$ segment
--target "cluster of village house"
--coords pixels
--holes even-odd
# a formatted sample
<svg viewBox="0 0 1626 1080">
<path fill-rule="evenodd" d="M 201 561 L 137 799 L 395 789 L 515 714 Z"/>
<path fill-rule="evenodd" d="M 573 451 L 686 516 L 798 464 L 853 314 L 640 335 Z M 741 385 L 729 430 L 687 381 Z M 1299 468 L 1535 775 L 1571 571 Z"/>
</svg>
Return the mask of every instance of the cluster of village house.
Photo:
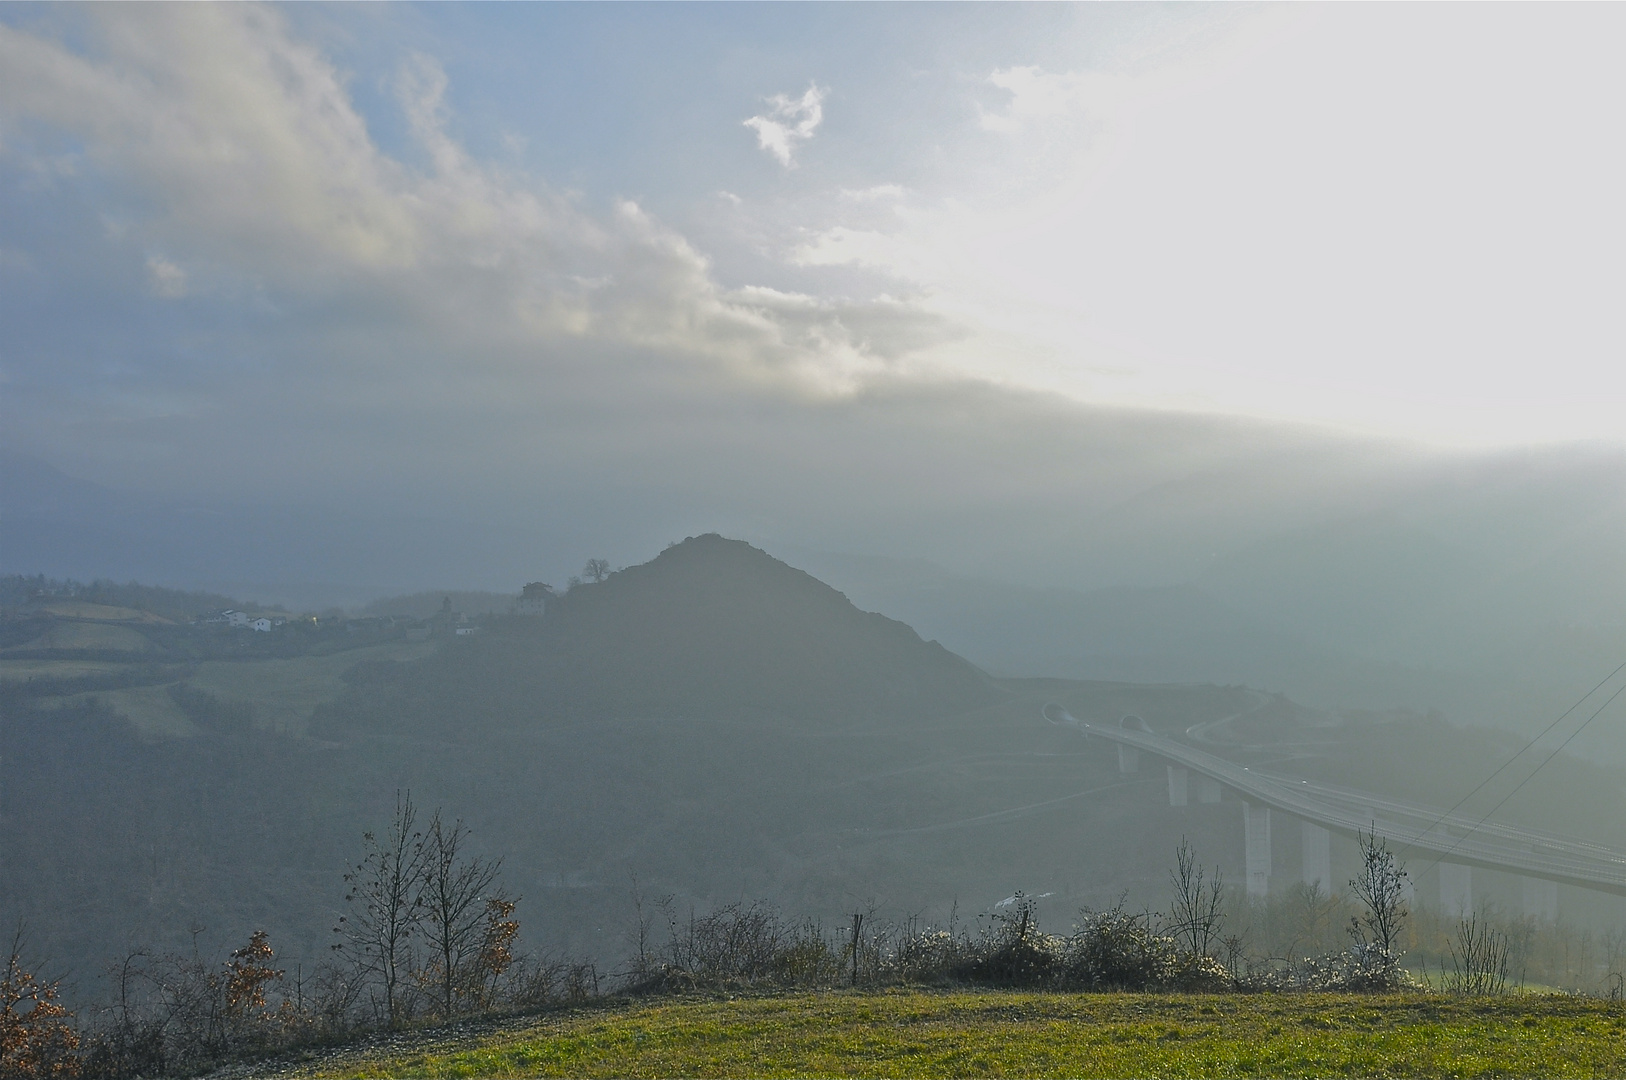
<svg viewBox="0 0 1626 1080">
<path fill-rule="evenodd" d="M 245 628 L 259 632 L 269 632 L 276 627 L 283 625 L 287 619 L 283 617 L 255 617 L 241 611 L 228 609 L 201 621 L 207 624 L 222 624 L 237 628 Z"/>
<path fill-rule="evenodd" d="M 395 626 L 404 621 L 407 640 L 419 640 L 446 634 L 465 636 L 475 634 L 478 629 L 465 614 L 452 611 L 449 596 L 443 602 L 441 611 L 427 620 L 402 620 L 396 617 L 382 618 L 377 617 L 347 620 L 347 628 L 352 630 L 363 629 L 370 624 L 380 628 L 385 624 Z M 199 620 L 202 625 L 220 625 L 260 632 L 268 632 L 285 624 L 287 619 L 281 616 L 253 616 L 241 611 L 228 609 Z M 545 612 L 546 606 L 555 596 L 550 586 L 542 583 L 532 583 L 524 586 L 513 608 L 514 613 L 522 616 L 541 617 Z"/>
</svg>

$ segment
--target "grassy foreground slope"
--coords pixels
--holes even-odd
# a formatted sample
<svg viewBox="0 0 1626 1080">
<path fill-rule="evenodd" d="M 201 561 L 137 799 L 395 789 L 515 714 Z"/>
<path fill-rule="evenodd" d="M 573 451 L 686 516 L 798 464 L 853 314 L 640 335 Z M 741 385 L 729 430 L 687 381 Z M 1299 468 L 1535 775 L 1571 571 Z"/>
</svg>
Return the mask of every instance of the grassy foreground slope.
<svg viewBox="0 0 1626 1080">
<path fill-rule="evenodd" d="M 286 1073 L 327 1077 L 740 1076 L 1400 1077 L 1608 1077 L 1626 1075 L 1626 1016 L 1619 1002 L 1555 997 L 1468 999 L 1422 996 L 1293 995 L 1289 996 L 1095 995 L 899 990 L 888 992 L 827 992 L 623 1003 L 525 1021 L 477 1035 L 416 1040 L 325 1057 Z"/>
</svg>

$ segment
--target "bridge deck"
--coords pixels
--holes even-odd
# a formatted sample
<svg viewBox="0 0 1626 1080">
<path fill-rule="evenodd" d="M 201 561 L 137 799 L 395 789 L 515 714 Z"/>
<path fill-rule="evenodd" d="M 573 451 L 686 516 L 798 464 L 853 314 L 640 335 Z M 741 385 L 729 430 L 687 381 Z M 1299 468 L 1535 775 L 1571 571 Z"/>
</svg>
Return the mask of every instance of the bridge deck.
<svg viewBox="0 0 1626 1080">
<path fill-rule="evenodd" d="M 1626 896 L 1626 854 L 1586 841 L 1447 813 L 1427 806 L 1312 781 L 1296 780 L 1245 767 L 1182 743 L 1146 731 L 1082 722 L 1054 704 L 1045 706 L 1044 715 L 1051 722 L 1071 726 L 1213 778 L 1249 801 L 1260 803 L 1347 835 L 1370 830 L 1397 847 L 1429 851 L 1453 863 L 1484 867 Z"/>
</svg>

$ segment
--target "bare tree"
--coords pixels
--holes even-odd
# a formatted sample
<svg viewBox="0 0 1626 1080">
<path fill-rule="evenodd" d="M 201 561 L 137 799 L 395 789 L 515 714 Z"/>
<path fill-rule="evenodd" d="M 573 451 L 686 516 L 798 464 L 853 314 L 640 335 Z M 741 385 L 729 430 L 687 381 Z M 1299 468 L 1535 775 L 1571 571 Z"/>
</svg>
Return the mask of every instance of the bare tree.
<svg viewBox="0 0 1626 1080">
<path fill-rule="evenodd" d="M 403 980 L 412 968 L 411 939 L 422 918 L 426 851 L 422 834 L 415 830 L 416 810 L 409 793 L 398 793 L 395 815 L 388 833 L 380 840 L 372 831 L 363 834 L 367 850 L 364 860 L 343 876 L 349 887 L 345 901 L 354 905 L 334 929 L 346 939 L 334 948 L 349 951 L 356 966 L 377 976 L 383 988 L 385 1018 L 392 1028 L 403 1018 Z"/>
<path fill-rule="evenodd" d="M 1446 988 L 1452 993 L 1474 996 L 1499 995 L 1505 991 L 1509 968 L 1510 948 L 1508 937 L 1493 926 L 1486 912 L 1477 912 L 1459 921 L 1458 933 L 1449 943 L 1454 972 L 1446 981 Z"/>
<path fill-rule="evenodd" d="M 424 843 L 422 914 L 426 943 L 431 955 L 432 970 L 441 1016 L 450 1018 L 456 1006 L 461 983 L 472 974 L 467 969 L 480 952 L 484 937 L 487 893 L 496 885 L 502 860 L 462 859 L 462 848 L 470 833 L 460 819 L 447 826 L 437 808 L 430 821 Z"/>
<path fill-rule="evenodd" d="M 1223 877 L 1217 865 L 1212 880 L 1207 880 L 1204 868 L 1197 864 L 1194 850 L 1184 836 L 1176 854 L 1176 868 L 1169 873 L 1175 892 L 1171 915 L 1171 927 L 1177 940 L 1182 942 L 1192 957 L 1207 957 L 1220 935 L 1220 926 L 1224 919 L 1223 904 Z"/>
<path fill-rule="evenodd" d="M 1385 841 L 1373 833 L 1357 832 L 1362 861 L 1360 875 L 1348 883 L 1364 908 L 1364 913 L 1351 918 L 1349 933 L 1362 948 L 1377 948 L 1385 958 L 1396 959 L 1395 947 L 1409 912 L 1405 903 L 1407 876 L 1405 868 L 1388 849 Z"/>
<path fill-rule="evenodd" d="M 588 560 L 584 567 L 583 576 L 595 582 L 601 582 L 610 575 L 610 565 L 607 560 L 599 558 L 593 558 Z"/>
</svg>

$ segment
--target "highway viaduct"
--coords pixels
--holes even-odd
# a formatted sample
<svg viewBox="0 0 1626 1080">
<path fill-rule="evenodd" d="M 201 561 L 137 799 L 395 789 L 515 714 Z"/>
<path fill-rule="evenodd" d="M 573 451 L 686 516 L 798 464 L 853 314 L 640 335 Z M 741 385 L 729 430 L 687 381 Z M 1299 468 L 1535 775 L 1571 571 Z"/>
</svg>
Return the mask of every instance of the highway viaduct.
<svg viewBox="0 0 1626 1080">
<path fill-rule="evenodd" d="M 1585 841 L 1477 819 L 1387 797 L 1311 781 L 1291 779 L 1244 766 L 1155 733 L 1139 717 L 1125 716 L 1116 726 L 1079 721 L 1058 704 L 1043 707 L 1045 719 L 1115 743 L 1120 772 L 1139 772 L 1143 758 L 1166 767 L 1169 804 L 1220 803 L 1226 790 L 1242 803 L 1246 887 L 1249 896 L 1264 897 L 1270 890 L 1273 814 L 1299 823 L 1302 877 L 1332 892 L 1331 836 L 1374 833 L 1397 851 L 1429 853 L 1438 864 L 1441 908 L 1458 914 L 1473 908 L 1473 869 L 1481 868 L 1519 875 L 1524 913 L 1549 920 L 1557 916 L 1559 884 L 1570 885 L 1626 898 L 1626 854 Z"/>
</svg>

